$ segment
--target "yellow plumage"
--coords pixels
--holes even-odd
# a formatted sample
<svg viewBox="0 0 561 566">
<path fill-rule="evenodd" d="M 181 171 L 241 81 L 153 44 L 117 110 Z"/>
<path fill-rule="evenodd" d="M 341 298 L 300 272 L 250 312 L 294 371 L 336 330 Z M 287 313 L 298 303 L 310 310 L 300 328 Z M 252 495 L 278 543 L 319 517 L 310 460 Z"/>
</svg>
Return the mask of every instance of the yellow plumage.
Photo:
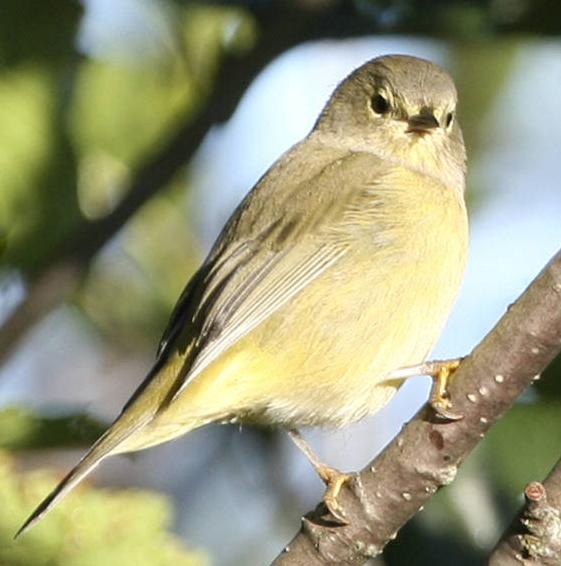
<svg viewBox="0 0 561 566">
<path fill-rule="evenodd" d="M 310 135 L 280 158 L 256 185 L 229 220 L 208 258 L 182 294 L 163 338 L 157 364 L 109 430 L 33 514 L 23 528 L 36 521 L 106 456 L 156 445 L 208 423 L 240 421 L 293 428 L 304 426 L 343 426 L 383 407 L 403 381 L 390 376 L 396 369 L 424 362 L 439 335 L 459 289 L 467 252 L 467 219 L 463 196 L 465 157 L 461 133 L 453 118 L 456 96 L 451 78 L 431 63 L 406 57 L 385 57 L 365 64 L 338 87 Z"/>
<path fill-rule="evenodd" d="M 381 408 L 397 389 L 399 382 L 384 382 L 385 375 L 393 369 L 419 363 L 425 359 L 439 335 L 457 293 L 467 252 L 467 219 L 462 197 L 438 183 L 420 182 L 416 173 L 398 170 L 389 174 L 385 184 L 379 187 L 380 215 L 387 215 L 386 222 L 391 226 L 391 217 L 397 210 L 407 211 L 408 222 L 388 229 L 391 244 L 384 248 L 366 245 L 363 250 L 350 254 L 334 268 L 308 286 L 295 298 L 237 343 L 193 380 L 182 395 L 142 432 L 143 437 L 149 436 L 152 429 L 159 435 L 165 427 L 172 436 L 184 433 L 179 424 L 186 418 L 199 417 L 201 425 L 212 420 L 229 420 L 241 417 L 264 424 L 280 424 L 291 428 L 304 425 L 343 426 Z M 387 190 L 393 178 L 400 181 L 395 190 Z M 198 426 L 194 421 L 188 421 L 188 426 Z"/>
</svg>

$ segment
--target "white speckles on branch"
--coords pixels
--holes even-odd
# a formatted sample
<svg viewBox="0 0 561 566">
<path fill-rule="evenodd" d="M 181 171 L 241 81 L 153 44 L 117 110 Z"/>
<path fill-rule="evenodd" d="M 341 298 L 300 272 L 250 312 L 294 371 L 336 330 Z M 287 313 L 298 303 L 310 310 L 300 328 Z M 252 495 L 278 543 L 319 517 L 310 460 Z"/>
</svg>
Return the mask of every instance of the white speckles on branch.
<svg viewBox="0 0 561 566">
<path fill-rule="evenodd" d="M 440 485 L 449 485 L 455 479 L 457 472 L 457 466 L 451 465 L 446 467 L 439 470 L 435 475 Z"/>
<path fill-rule="evenodd" d="M 353 548 L 354 552 L 362 555 L 369 558 L 373 558 L 379 554 L 380 554 L 381 550 L 377 545 L 373 544 L 367 544 L 363 541 L 357 540 L 353 542 Z"/>
<path fill-rule="evenodd" d="M 505 379 L 503 375 L 499 374 L 495 375 L 494 379 L 496 383 L 503 383 Z"/>
<path fill-rule="evenodd" d="M 531 353 L 534 355 L 538 355 L 540 353 L 540 349 L 537 347 L 532 347 L 531 349 Z"/>
<path fill-rule="evenodd" d="M 411 501 L 412 499 L 412 494 L 409 492 L 403 492 L 402 495 L 403 499 L 405 499 L 407 501 Z"/>
<path fill-rule="evenodd" d="M 475 403 L 477 402 L 477 397 L 474 393 L 470 393 L 466 395 L 467 398 L 470 402 Z"/>
<path fill-rule="evenodd" d="M 381 552 L 381 548 L 374 544 L 370 544 L 365 548 L 364 555 L 368 557 L 373 558 L 380 554 Z"/>
<path fill-rule="evenodd" d="M 486 424 L 488 423 L 488 419 L 485 417 L 480 417 L 479 421 L 480 421 L 481 424 Z"/>
</svg>

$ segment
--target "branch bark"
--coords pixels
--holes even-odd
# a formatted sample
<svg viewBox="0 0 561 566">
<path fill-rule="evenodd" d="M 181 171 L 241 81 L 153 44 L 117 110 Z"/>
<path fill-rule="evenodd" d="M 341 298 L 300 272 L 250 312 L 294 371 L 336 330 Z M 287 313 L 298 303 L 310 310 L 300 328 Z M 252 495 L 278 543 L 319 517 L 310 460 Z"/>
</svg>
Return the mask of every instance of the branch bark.
<svg viewBox="0 0 561 566">
<path fill-rule="evenodd" d="M 526 564 L 534 566 L 555 566 L 561 564 L 561 458 L 543 483 L 533 482 L 527 485 L 524 492 L 526 504 L 499 541 L 490 558 L 489 566 L 518 566 Z"/>
<path fill-rule="evenodd" d="M 508 310 L 493 329 L 458 368 L 449 390 L 453 404 L 453 410 L 463 415 L 464 419 L 454 422 L 443 422 L 426 406 L 406 425 L 398 436 L 372 462 L 356 475 L 352 484 L 341 492 L 339 501 L 349 521 L 347 525 L 335 525 L 325 520 L 322 504 L 303 518 L 301 529 L 274 562 L 274 566 L 297 566 L 358 565 L 381 553 L 386 544 L 397 536 L 397 532 L 430 498 L 437 490 L 453 481 L 459 466 L 492 426 L 561 350 L 561 251 L 559 251 L 522 295 Z"/>
</svg>

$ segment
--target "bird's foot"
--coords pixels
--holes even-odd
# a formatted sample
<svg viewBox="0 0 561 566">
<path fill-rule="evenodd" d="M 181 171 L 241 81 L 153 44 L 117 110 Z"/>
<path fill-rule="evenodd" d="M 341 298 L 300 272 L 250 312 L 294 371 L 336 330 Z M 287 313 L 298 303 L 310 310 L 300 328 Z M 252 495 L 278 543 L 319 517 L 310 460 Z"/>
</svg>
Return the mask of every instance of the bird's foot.
<svg viewBox="0 0 561 566">
<path fill-rule="evenodd" d="M 323 497 L 323 502 L 329 513 L 339 524 L 344 525 L 349 524 L 345 514 L 338 501 L 338 497 L 342 487 L 353 479 L 352 475 L 340 471 L 331 467 L 325 465 L 321 465 L 316 469 L 320 477 L 327 487 Z"/>
<path fill-rule="evenodd" d="M 450 360 L 435 362 L 431 362 L 432 368 L 430 374 L 433 379 L 433 386 L 431 390 L 429 403 L 438 416 L 446 420 L 454 421 L 461 420 L 464 416 L 450 410 L 452 405 L 450 399 L 447 388 L 450 380 L 453 374 L 460 365 L 461 359 Z"/>
</svg>

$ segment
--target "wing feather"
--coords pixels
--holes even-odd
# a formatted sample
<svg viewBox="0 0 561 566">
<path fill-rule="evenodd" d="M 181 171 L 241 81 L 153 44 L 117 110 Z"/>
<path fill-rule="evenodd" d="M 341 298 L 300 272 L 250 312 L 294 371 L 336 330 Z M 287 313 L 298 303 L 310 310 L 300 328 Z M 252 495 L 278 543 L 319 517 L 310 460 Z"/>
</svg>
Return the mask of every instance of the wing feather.
<svg viewBox="0 0 561 566">
<path fill-rule="evenodd" d="M 272 267 L 261 281 L 261 285 L 255 285 L 249 293 L 245 293 L 243 300 L 238 307 L 223 324 L 222 331 L 214 340 L 210 340 L 199 352 L 189 371 L 188 377 L 181 385 L 175 394 L 174 398 L 181 394 L 190 381 L 231 346 L 257 326 L 296 295 L 340 258 L 345 252 L 345 248 L 332 248 L 325 247 L 319 249 L 310 256 L 306 256 L 299 264 L 294 265 L 288 254 L 275 257 Z M 212 322 L 207 322 L 211 327 Z"/>
<path fill-rule="evenodd" d="M 262 213 L 263 193 L 259 204 L 252 199 L 256 192 L 274 191 L 275 186 L 257 185 L 233 215 L 204 264 L 185 289 L 173 313 L 159 348 L 160 355 L 164 357 L 173 347 L 185 352 L 185 359 L 172 398 L 176 399 L 191 381 L 223 353 L 298 294 L 342 258 L 356 239 L 357 230 L 376 230 L 375 221 L 364 222 L 365 215 L 374 214 L 379 204 L 373 196 L 372 186 L 380 177 L 380 160 L 372 154 L 348 154 L 325 164 L 315 175 L 304 180 L 286 198 L 292 199 L 291 205 L 272 201 L 278 197 L 271 192 L 268 218 Z M 309 197 L 316 190 L 320 196 L 316 207 L 310 206 Z M 274 203 L 278 212 L 271 220 L 270 210 Z M 370 167 L 356 167 L 358 159 Z M 285 211 L 290 209 L 291 215 L 283 218 Z M 292 238 L 289 245 L 283 245 L 288 238 Z"/>
</svg>

